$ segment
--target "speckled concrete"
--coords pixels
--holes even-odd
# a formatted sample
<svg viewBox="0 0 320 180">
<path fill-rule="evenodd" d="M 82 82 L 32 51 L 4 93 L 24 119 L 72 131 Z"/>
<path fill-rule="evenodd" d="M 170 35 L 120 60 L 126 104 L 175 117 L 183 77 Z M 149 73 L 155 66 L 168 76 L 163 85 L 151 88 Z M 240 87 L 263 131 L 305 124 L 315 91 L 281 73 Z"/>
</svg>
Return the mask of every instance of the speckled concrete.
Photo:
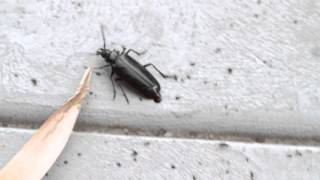
<svg viewBox="0 0 320 180">
<path fill-rule="evenodd" d="M 228 142 L 195 140 L 175 139 L 166 139 L 125 136 L 115 136 L 94 134 L 78 133 L 74 133 L 64 152 L 44 179 L 57 180 L 86 180 L 90 179 L 95 180 L 120 180 L 202 180 L 216 179 L 223 180 L 314 180 L 320 177 L 320 148 L 302 146 L 298 147 L 278 145 L 265 145 Z M 0 168 L 16 152 L 31 135 L 32 131 L 0 128 Z"/>
<path fill-rule="evenodd" d="M 67 98 L 71 95 L 86 65 L 98 66 L 103 64 L 102 59 L 92 55 L 102 44 L 99 23 L 104 24 L 109 48 L 115 48 L 122 44 L 140 51 L 148 50 L 147 54 L 138 60 L 143 64 L 151 62 L 167 73 L 179 75 L 178 81 L 162 79 L 156 72 L 151 69 L 162 85 L 163 102 L 159 105 L 149 100 L 140 101 L 137 95 L 127 90 L 131 102 L 128 106 L 119 92 L 116 101 L 112 101 L 112 86 L 108 78 L 109 70 L 103 71 L 94 76 L 92 90 L 78 125 L 95 125 L 101 127 L 111 126 L 148 129 L 184 130 L 206 132 L 298 137 L 320 137 L 319 119 L 320 115 L 320 20 L 320 1 L 314 0 L 303 1 L 289 0 L 284 1 L 268 0 L 237 1 L 187 0 L 170 1 L 166 0 L 153 1 L 149 0 L 115 1 L 91 0 L 72 1 L 62 0 L 49 1 L 35 0 L 22 1 L 1 0 L 0 7 L 0 119 L 6 123 L 38 123 L 43 120 Z"/>
</svg>

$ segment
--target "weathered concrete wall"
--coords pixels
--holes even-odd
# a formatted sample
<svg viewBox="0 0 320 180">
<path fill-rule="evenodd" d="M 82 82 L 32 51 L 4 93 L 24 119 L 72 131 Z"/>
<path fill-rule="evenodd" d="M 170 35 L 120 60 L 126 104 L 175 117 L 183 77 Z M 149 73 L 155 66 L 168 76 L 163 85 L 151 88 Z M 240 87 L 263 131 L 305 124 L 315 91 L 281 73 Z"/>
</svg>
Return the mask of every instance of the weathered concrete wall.
<svg viewBox="0 0 320 180">
<path fill-rule="evenodd" d="M 279 1 L 273 0 L 227 1 L 199 0 L 157 0 L 106 1 L 100 0 L 79 0 L 75 1 L 59 0 L 44 1 L 40 0 L 0 0 L 0 126 L 17 125 L 27 127 L 39 124 L 71 95 L 77 85 L 85 66 L 99 66 L 103 64 L 102 59 L 92 55 L 102 44 L 99 25 L 104 24 L 109 48 L 118 48 L 122 44 L 139 51 L 148 50 L 147 55 L 137 58 L 143 64 L 150 62 L 166 73 L 179 75 L 178 81 L 162 79 L 154 70 L 149 69 L 161 82 L 163 101 L 159 104 L 144 99 L 141 103 L 137 95 L 127 90 L 131 105 L 127 105 L 119 90 L 116 101 L 112 101 L 112 87 L 109 77 L 110 70 L 95 74 L 92 84 L 92 93 L 88 96 L 86 105 L 78 123 L 81 129 L 93 131 L 104 130 L 117 131 L 114 127 L 138 128 L 144 131 L 160 129 L 160 135 L 172 135 L 172 131 L 190 131 L 193 136 L 195 132 L 231 135 L 248 135 L 253 138 L 267 136 L 277 139 L 281 136 L 314 140 L 319 140 L 320 134 L 320 79 L 320 1 L 315 0 L 299 1 L 293 0 Z M 227 142 L 228 146 L 215 141 L 126 137 L 97 134 L 75 133 L 65 151 L 48 175 L 47 179 L 120 179 L 211 179 L 246 179 L 257 180 L 314 179 L 319 176 L 319 147 L 297 147 L 281 145 L 263 145 Z M 30 136 L 31 131 L 0 128 L 0 166 L 4 165 Z"/>
<path fill-rule="evenodd" d="M 218 1 L 204 0 L 200 1 L 184 0 L 173 1 L 163 0 L 158 1 L 140 0 L 118 2 L 95 0 L 71 1 L 20 1 L 2 0 L 0 4 L 0 118 L 7 123 L 21 123 L 40 122 L 72 93 L 83 71 L 83 67 L 90 64 L 97 66 L 103 64 L 102 59 L 87 53 L 94 53 L 102 44 L 99 23 L 104 24 L 109 47 L 117 47 L 121 44 L 140 50 L 148 50 L 148 53 L 138 60 L 143 64 L 151 62 L 167 73 L 178 75 L 179 81 L 163 80 L 155 71 L 151 70 L 162 84 L 163 103 L 157 104 L 148 100 L 139 101 L 138 96 L 127 90 L 131 102 L 128 106 L 119 92 L 116 101 L 112 101 L 112 87 L 108 77 L 109 71 L 104 72 L 99 76 L 94 77 L 92 89 L 93 94 L 88 98 L 88 103 L 81 116 L 80 124 L 93 124 L 101 126 L 116 126 L 137 127 L 146 129 L 157 128 L 227 133 L 294 136 L 319 137 L 320 128 L 318 120 L 320 116 L 319 87 L 320 68 L 319 64 L 320 40 L 319 30 L 320 2 L 315 0 L 303 1 L 273 1 L 269 0 L 257 1 Z"/>
<path fill-rule="evenodd" d="M 320 160 L 320 149 L 313 147 L 297 147 L 277 145 L 266 145 L 211 141 L 175 139 L 165 139 L 124 136 L 115 136 L 95 134 L 75 133 L 72 137 L 65 150 L 54 166 L 48 173 L 45 179 L 56 180 L 72 180 L 105 179 L 116 180 L 120 179 L 141 180 L 206 180 L 213 179 L 236 180 L 313 180 L 320 176 L 320 166 L 318 165 Z M 20 147 L 31 135 L 31 131 L 8 129 L 0 129 L 0 164 L 4 164 Z"/>
</svg>

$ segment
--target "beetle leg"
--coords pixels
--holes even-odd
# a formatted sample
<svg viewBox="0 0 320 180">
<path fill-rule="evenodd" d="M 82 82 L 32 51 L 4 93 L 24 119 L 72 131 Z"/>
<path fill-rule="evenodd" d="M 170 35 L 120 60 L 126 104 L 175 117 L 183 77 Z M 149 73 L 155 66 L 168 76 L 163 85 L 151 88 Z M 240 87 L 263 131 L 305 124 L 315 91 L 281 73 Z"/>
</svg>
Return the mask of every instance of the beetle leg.
<svg viewBox="0 0 320 180">
<path fill-rule="evenodd" d="M 122 45 L 121 47 L 122 47 L 121 55 L 123 55 L 125 53 L 126 49 L 126 47 Z"/>
<path fill-rule="evenodd" d="M 111 66 L 111 64 L 106 64 L 108 65 L 104 65 L 99 67 L 94 68 L 95 70 L 102 69 L 106 68 L 107 67 Z"/>
<path fill-rule="evenodd" d="M 129 104 L 129 100 L 124 90 L 121 85 L 118 81 L 120 81 L 122 80 L 118 78 L 117 80 L 116 78 L 117 84 L 120 88 L 128 104 Z"/>
<path fill-rule="evenodd" d="M 127 56 L 130 52 L 132 52 L 138 55 L 139 56 L 146 54 L 147 51 L 146 50 L 142 52 L 137 52 L 137 51 L 133 49 L 129 49 L 126 53 Z"/>
<path fill-rule="evenodd" d="M 172 78 L 176 80 L 177 78 L 177 76 L 175 75 L 167 75 L 163 73 L 154 65 L 150 63 L 147 64 L 143 66 L 145 68 L 149 66 L 151 66 L 164 78 Z"/>
<path fill-rule="evenodd" d="M 113 100 L 115 100 L 116 96 L 116 90 L 114 82 L 112 76 L 113 78 L 114 73 L 112 70 L 110 77 L 111 83 L 112 81 L 113 91 L 114 95 L 113 96 Z"/>
</svg>

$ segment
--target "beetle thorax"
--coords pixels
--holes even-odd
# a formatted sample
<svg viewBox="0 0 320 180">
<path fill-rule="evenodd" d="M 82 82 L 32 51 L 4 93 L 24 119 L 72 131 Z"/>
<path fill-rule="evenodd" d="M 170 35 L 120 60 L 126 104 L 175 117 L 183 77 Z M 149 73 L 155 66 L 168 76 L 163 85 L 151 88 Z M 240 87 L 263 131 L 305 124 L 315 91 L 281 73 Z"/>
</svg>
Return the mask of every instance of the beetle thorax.
<svg viewBox="0 0 320 180">
<path fill-rule="evenodd" d="M 109 55 L 109 59 L 112 63 L 113 62 L 118 58 L 119 54 L 118 52 L 114 50 L 115 51 L 111 51 Z"/>
</svg>

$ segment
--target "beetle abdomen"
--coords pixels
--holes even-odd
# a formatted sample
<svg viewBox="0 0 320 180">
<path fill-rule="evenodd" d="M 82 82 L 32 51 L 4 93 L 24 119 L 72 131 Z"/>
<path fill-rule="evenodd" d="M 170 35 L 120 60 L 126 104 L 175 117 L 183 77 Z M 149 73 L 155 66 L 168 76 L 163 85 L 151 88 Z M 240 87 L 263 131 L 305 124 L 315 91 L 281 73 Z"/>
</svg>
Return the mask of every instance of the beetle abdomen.
<svg viewBox="0 0 320 180">
<path fill-rule="evenodd" d="M 113 68 L 114 72 L 120 77 L 120 79 L 124 81 L 137 90 L 142 94 L 149 98 L 150 98 L 154 99 L 157 103 L 161 101 L 160 90 L 160 85 L 150 72 L 146 70 L 143 66 L 129 56 L 121 56 L 116 60 L 115 65 Z"/>
</svg>

